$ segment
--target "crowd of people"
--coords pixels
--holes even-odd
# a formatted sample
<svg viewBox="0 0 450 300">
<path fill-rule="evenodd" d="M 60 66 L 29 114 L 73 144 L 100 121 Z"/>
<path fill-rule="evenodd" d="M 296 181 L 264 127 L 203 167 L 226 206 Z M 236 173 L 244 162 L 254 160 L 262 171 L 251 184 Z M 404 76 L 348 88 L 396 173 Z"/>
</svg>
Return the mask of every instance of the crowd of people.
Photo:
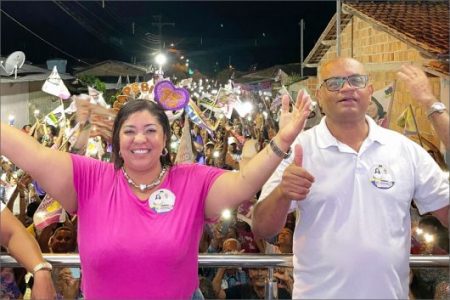
<svg viewBox="0 0 450 300">
<path fill-rule="evenodd" d="M 71 122 L 78 121 L 78 138 L 65 140 L 67 122 L 58 128 L 36 120 L 36 124 L 23 126 L 22 133 L 2 123 L 1 150 L 1 196 L 7 207 L 2 210 L 2 244 L 13 256 L 17 250 L 3 232 L 12 217 L 11 211 L 17 211 L 14 227 L 27 227 L 28 235 L 19 240 L 32 240 L 28 246 L 37 256 L 29 261 L 17 257 L 26 269 L 2 268 L 0 299 L 22 298 L 31 287 L 35 299 L 44 299 L 56 293 L 58 299 L 96 298 L 105 299 L 131 298 L 236 299 L 263 298 L 268 269 L 246 268 L 197 268 L 197 254 L 205 253 L 243 254 L 247 253 L 294 254 L 294 268 L 279 268 L 274 271 L 280 299 L 315 298 L 449 298 L 448 272 L 413 270 L 408 278 L 408 254 L 448 254 L 448 175 L 442 172 L 425 150 L 401 135 L 379 127 L 366 114 L 372 89 L 363 66 L 354 59 L 336 59 L 320 68 L 321 83 L 317 96 L 324 117 L 320 124 L 302 133 L 310 108 L 310 97 L 301 91 L 294 104 L 284 94 L 281 116 L 265 116 L 259 106 L 245 119 L 234 113 L 230 118 L 210 119 L 215 126 L 213 134 L 184 115 L 170 122 L 160 105 L 148 100 L 131 100 L 119 110 L 109 134 L 99 134 L 90 124 L 88 107 L 81 106 Z M 431 98 L 425 75 L 419 68 L 405 66 L 398 77 L 406 82 L 416 100 L 425 99 L 424 105 L 431 106 L 437 99 Z M 81 268 L 53 268 L 49 278 L 48 267 L 33 271 L 35 265 L 44 263 L 40 253 L 80 253 Z M 183 126 L 188 126 L 195 164 L 177 164 L 177 153 L 183 141 Z M 47 200 L 52 206 L 56 201 L 64 210 L 46 224 L 35 224 L 45 211 L 40 204 Z M 449 118 L 447 113 L 431 113 L 430 117 L 440 136 L 446 134 L 440 118 Z M 97 151 L 89 151 L 89 139 L 96 139 Z M 221 216 L 224 210 L 231 211 L 228 217 Z M 35 273 L 30 281 L 26 271 Z"/>
</svg>

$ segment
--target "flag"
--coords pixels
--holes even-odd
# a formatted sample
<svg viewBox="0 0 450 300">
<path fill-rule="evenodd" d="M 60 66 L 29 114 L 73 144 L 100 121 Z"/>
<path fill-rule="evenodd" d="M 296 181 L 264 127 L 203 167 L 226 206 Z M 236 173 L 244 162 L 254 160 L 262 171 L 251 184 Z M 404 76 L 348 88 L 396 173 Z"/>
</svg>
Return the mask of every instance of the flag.
<svg viewBox="0 0 450 300">
<path fill-rule="evenodd" d="M 122 76 L 120 75 L 116 84 L 116 89 L 120 89 L 122 86 Z"/>
<path fill-rule="evenodd" d="M 214 132 L 213 127 L 209 121 L 203 114 L 199 108 L 195 103 L 194 101 L 190 100 L 188 105 L 185 108 L 186 113 L 189 118 L 190 118 L 192 122 L 201 128 L 206 130 L 210 136 L 214 136 Z"/>
<path fill-rule="evenodd" d="M 88 93 L 90 97 L 90 103 L 95 104 L 97 104 L 103 107 L 107 107 L 108 106 L 103 97 L 103 93 L 99 91 L 92 87 L 88 86 Z"/>
<path fill-rule="evenodd" d="M 282 73 L 284 72 L 280 69 L 279 68 L 275 76 L 274 80 L 275 82 L 279 82 L 282 78 Z"/>
<path fill-rule="evenodd" d="M 305 125 L 305 129 L 308 129 L 313 127 L 319 124 L 323 116 L 320 109 L 319 104 L 318 106 L 317 101 L 312 101 L 312 105 L 313 107 L 308 117 Z"/>
<path fill-rule="evenodd" d="M 44 83 L 42 87 L 42 91 L 55 96 L 63 99 L 67 99 L 70 97 L 70 93 L 61 78 L 57 70 L 57 66 L 54 66 L 52 71 L 51 73 Z"/>
<path fill-rule="evenodd" d="M 65 119 L 64 108 L 62 104 L 45 116 L 44 119 L 45 123 L 54 127 L 59 127 L 59 123 L 64 119 Z"/>
<path fill-rule="evenodd" d="M 38 230 L 41 231 L 46 227 L 51 224 L 59 222 L 65 222 L 66 216 L 65 210 L 62 207 L 59 202 L 55 200 L 47 194 L 42 201 L 33 216 L 33 222 Z"/>
<path fill-rule="evenodd" d="M 185 118 L 185 121 L 181 136 L 179 145 L 176 158 L 174 163 L 192 163 L 195 161 L 195 157 L 193 153 L 191 136 L 189 122 L 188 118 Z"/>
<path fill-rule="evenodd" d="M 377 124 L 385 128 L 389 127 L 390 110 L 394 93 L 395 88 L 394 82 L 374 92 L 371 99 L 371 103 L 366 113 L 375 120 Z"/>
<path fill-rule="evenodd" d="M 288 95 L 290 99 L 290 102 L 293 103 L 293 99 L 284 85 L 281 85 L 283 86 L 279 89 L 275 98 L 271 104 L 270 109 L 271 111 L 275 111 L 278 107 L 279 106 L 281 106 L 281 100 L 283 95 Z"/>
<path fill-rule="evenodd" d="M 410 104 L 401 114 L 397 120 L 397 125 L 402 128 L 403 128 L 403 134 L 407 136 L 414 135 L 418 134 L 418 129 L 416 125 L 414 114 L 412 110 L 412 106 Z"/>
<path fill-rule="evenodd" d="M 228 86 L 228 87 L 223 88 L 219 89 L 219 90 L 216 97 L 214 107 L 219 108 L 223 114 L 227 119 L 230 119 L 233 111 L 234 108 L 235 110 L 236 105 L 239 101 L 237 100 L 239 100 L 237 96 L 233 91 L 232 82 L 230 82 Z"/>
</svg>

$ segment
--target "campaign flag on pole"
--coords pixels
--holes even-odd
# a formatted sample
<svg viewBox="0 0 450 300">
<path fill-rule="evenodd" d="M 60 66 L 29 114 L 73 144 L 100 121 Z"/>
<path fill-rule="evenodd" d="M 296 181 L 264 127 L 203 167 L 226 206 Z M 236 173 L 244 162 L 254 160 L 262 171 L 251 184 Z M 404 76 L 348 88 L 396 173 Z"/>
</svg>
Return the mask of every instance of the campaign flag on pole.
<svg viewBox="0 0 450 300">
<path fill-rule="evenodd" d="M 407 136 L 413 135 L 417 135 L 418 133 L 418 129 L 416 125 L 414 114 L 412 110 L 412 106 L 410 104 L 401 114 L 397 120 L 397 125 L 402 128 L 403 128 L 403 134 Z"/>
<path fill-rule="evenodd" d="M 372 96 L 371 103 L 366 113 L 375 120 L 377 124 L 385 128 L 389 128 L 390 117 L 390 113 L 395 87 L 394 82 L 374 92 Z"/>
<path fill-rule="evenodd" d="M 195 161 L 195 157 L 192 148 L 192 142 L 190 130 L 189 122 L 188 118 L 185 118 L 184 126 L 182 132 L 176 158 L 174 163 L 192 163 Z"/>
<path fill-rule="evenodd" d="M 120 89 L 122 86 L 122 76 L 120 75 L 116 84 L 116 89 Z"/>
<path fill-rule="evenodd" d="M 62 104 L 45 116 L 44 120 L 47 124 L 52 126 L 55 127 L 59 127 L 59 123 L 65 118 L 64 108 Z"/>
<path fill-rule="evenodd" d="M 51 73 L 44 83 L 41 89 L 45 92 L 49 94 L 53 95 L 62 99 L 68 99 L 71 95 L 61 78 L 57 70 L 57 66 L 54 66 L 52 71 Z"/>
<path fill-rule="evenodd" d="M 185 108 L 186 113 L 190 120 L 195 124 L 201 128 L 206 130 L 210 136 L 214 136 L 214 132 L 213 127 L 209 121 L 203 114 L 197 105 L 191 100 L 190 100 L 188 105 Z"/>
</svg>

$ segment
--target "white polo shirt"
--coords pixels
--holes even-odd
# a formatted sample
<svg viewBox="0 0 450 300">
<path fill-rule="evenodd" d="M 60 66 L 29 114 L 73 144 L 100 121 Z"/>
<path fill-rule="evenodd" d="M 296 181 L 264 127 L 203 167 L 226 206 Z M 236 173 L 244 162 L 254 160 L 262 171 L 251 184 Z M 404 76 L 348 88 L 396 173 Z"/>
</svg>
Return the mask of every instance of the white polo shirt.
<svg viewBox="0 0 450 300">
<path fill-rule="evenodd" d="M 327 127 L 323 118 L 320 124 L 307 131 L 300 134 L 294 142 L 303 145 L 303 166 L 316 178 L 308 196 L 304 201 L 293 201 L 291 207 L 299 210 L 300 214 L 294 234 L 294 283 L 293 299 L 307 299 L 318 298 L 325 299 L 374 298 L 381 299 L 408 298 L 409 253 L 410 249 L 410 205 L 413 197 L 420 213 L 433 211 L 449 205 L 449 184 L 448 179 L 431 157 L 423 148 L 399 133 L 380 127 L 368 116 L 369 134 L 358 153 L 332 136 Z M 292 156 L 282 162 L 263 188 L 260 199 L 264 199 L 279 183 L 284 170 L 294 160 Z"/>
</svg>

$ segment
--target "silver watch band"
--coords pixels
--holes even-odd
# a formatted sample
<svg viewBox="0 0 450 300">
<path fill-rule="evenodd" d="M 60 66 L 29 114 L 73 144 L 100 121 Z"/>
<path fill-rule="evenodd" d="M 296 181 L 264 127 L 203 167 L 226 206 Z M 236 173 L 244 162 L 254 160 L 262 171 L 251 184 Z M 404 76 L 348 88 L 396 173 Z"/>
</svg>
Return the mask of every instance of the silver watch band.
<svg viewBox="0 0 450 300">
<path fill-rule="evenodd" d="M 433 114 L 438 113 L 443 113 L 446 109 L 445 105 L 441 102 L 434 102 L 427 111 L 427 118 L 430 118 Z"/>
</svg>

